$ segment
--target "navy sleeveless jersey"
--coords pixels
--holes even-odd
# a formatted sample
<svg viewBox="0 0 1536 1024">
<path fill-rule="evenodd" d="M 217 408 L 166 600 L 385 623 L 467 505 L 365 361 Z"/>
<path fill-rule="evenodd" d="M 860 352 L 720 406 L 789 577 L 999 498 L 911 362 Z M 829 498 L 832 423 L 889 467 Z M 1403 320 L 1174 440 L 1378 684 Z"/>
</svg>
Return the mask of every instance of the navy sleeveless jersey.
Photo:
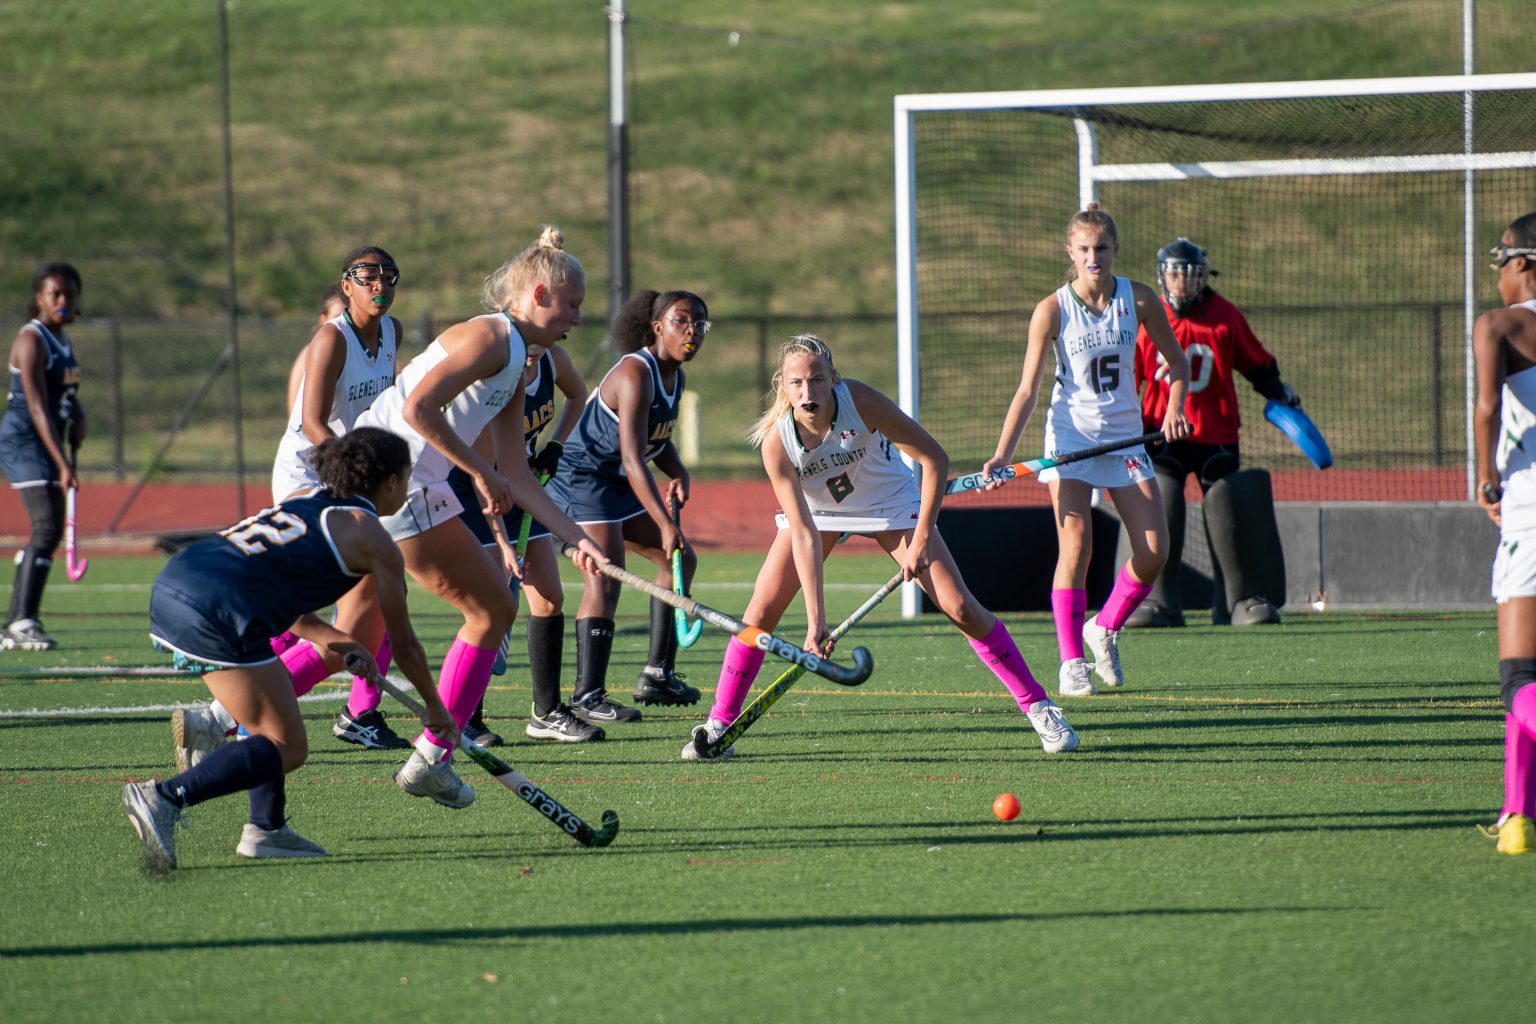
<svg viewBox="0 0 1536 1024">
<path fill-rule="evenodd" d="M 361 497 L 339 498 L 322 489 L 315 489 L 262 511 L 175 554 L 155 581 L 151 601 L 152 635 L 174 641 L 162 633 L 157 605 L 166 607 L 168 616 L 184 614 L 187 605 L 197 609 L 203 620 L 227 640 L 269 638 L 283 632 L 301 616 L 328 606 L 356 585 L 361 577 L 346 567 L 331 537 L 327 516 L 335 510 L 361 510 L 377 515 L 373 505 Z M 165 622 L 166 632 L 176 633 L 175 622 Z M 156 601 L 165 590 L 169 602 Z"/>
<path fill-rule="evenodd" d="M 590 473 L 616 482 L 624 478 L 620 445 L 618 413 L 603 403 L 601 383 L 592 393 L 574 430 L 564 449 L 559 475 L 564 476 L 567 470 Z M 647 415 L 645 460 L 650 461 L 660 454 L 670 440 L 674 429 L 685 384 L 685 373 L 679 368 L 671 392 L 666 391 L 655 356 L 646 348 L 627 355 L 623 359 L 639 359 L 646 365 L 652 379 L 653 397 Z"/>
<path fill-rule="evenodd" d="M 47 406 L 60 426 L 69 418 L 70 408 L 79 383 L 79 368 L 70 342 L 64 330 L 53 332 L 39 321 L 34 319 L 27 325 L 42 342 L 45 356 L 44 380 Z M 30 423 L 26 397 L 19 369 L 10 367 L 7 409 L 20 414 Z"/>
</svg>

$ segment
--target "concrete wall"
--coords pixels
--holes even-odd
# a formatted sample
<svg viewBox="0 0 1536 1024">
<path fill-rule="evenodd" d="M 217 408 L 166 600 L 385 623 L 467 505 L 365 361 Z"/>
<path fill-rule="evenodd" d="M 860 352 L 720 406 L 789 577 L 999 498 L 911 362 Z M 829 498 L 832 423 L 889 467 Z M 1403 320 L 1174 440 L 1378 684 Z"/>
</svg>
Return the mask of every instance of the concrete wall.
<svg viewBox="0 0 1536 1024">
<path fill-rule="evenodd" d="M 1286 610 L 1308 610 L 1322 592 L 1331 609 L 1490 609 L 1489 582 L 1498 531 L 1478 507 L 1469 503 L 1350 503 L 1277 503 L 1276 514 L 1285 554 L 1287 583 Z M 955 508 L 941 512 L 939 527 L 973 591 L 993 610 L 1047 610 L 1051 571 L 1056 557 L 1055 533 L 1049 508 L 979 509 Z M 1101 601 L 1117 567 L 1129 554 L 1128 543 L 1110 504 L 1095 513 L 1095 554 L 1090 569 L 1089 608 Z M 1201 504 L 1189 507 L 1189 534 L 1184 553 L 1183 593 L 1186 609 L 1210 608 L 1210 558 L 1203 537 Z M 1118 537 L 1118 549 L 1111 554 L 1110 536 Z"/>
</svg>

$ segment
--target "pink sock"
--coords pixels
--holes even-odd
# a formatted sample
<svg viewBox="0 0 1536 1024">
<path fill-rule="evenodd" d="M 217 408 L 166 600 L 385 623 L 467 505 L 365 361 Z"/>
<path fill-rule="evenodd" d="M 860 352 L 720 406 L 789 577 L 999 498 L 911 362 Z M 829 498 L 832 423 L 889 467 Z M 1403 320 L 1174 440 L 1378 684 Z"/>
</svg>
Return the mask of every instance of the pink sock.
<svg viewBox="0 0 1536 1024">
<path fill-rule="evenodd" d="M 734 722 L 740 711 L 746 695 L 763 663 L 766 652 L 743 643 L 733 637 L 727 644 L 727 650 L 720 674 L 713 704 L 708 715 L 709 719 L 729 723 Z"/>
<path fill-rule="evenodd" d="M 321 656 L 309 642 L 301 642 L 290 648 L 281 655 L 281 660 L 292 677 L 295 695 L 302 696 L 308 693 L 320 682 L 329 677 L 332 673 Z"/>
<path fill-rule="evenodd" d="M 1056 588 L 1051 591 L 1051 600 L 1061 661 L 1066 661 L 1083 658 L 1082 630 L 1086 612 L 1086 591 L 1080 588 Z"/>
<path fill-rule="evenodd" d="M 1152 582 L 1141 582 L 1132 575 L 1128 564 L 1122 567 L 1111 594 L 1096 617 L 1097 624 L 1104 629 L 1119 630 L 1152 589 Z"/>
<path fill-rule="evenodd" d="M 355 718 L 359 715 L 378 708 L 382 701 L 382 691 L 364 678 L 354 675 L 352 679 L 352 686 L 347 707 L 349 717 Z M 392 659 L 392 650 L 387 632 L 375 653 L 375 659 L 380 675 L 386 674 Z"/>
<path fill-rule="evenodd" d="M 497 648 L 480 648 L 456 638 L 443 661 L 438 684 L 439 696 L 460 728 L 467 722 L 484 695 L 488 685 Z M 452 749 L 428 730 L 424 729 L 421 735 L 427 742 L 446 752 Z"/>
<path fill-rule="evenodd" d="M 1014 697 L 1021 711 L 1027 712 L 1034 703 L 1047 697 L 1046 691 L 1036 682 L 1009 632 L 999 618 L 983 640 L 966 637 L 976 655 L 989 667 Z"/>
<path fill-rule="evenodd" d="M 1504 811 L 1536 818 L 1536 684 L 1527 684 L 1516 691 L 1512 704 L 1512 713 L 1506 716 L 1505 799 Z"/>
<path fill-rule="evenodd" d="M 281 656 L 285 652 L 300 642 L 301 638 L 290 631 L 286 631 L 279 636 L 272 638 L 269 642 L 274 654 Z"/>
</svg>

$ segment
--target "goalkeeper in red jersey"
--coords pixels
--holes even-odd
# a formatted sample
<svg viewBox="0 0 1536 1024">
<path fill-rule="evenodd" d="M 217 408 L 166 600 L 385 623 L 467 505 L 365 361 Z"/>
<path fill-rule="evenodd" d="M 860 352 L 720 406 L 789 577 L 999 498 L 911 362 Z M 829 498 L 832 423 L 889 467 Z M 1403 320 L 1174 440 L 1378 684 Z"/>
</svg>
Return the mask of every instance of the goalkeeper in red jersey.
<svg viewBox="0 0 1536 1024">
<path fill-rule="evenodd" d="M 1281 378 L 1277 362 L 1255 334 L 1238 307 L 1208 286 L 1213 275 L 1206 252 L 1187 238 L 1180 237 L 1157 251 L 1156 280 L 1173 331 L 1190 362 L 1190 380 L 1186 408 L 1192 435 L 1159 449 L 1153 459 L 1170 527 L 1169 559 L 1153 590 L 1127 625 L 1183 626 L 1180 569 L 1185 530 L 1184 486 L 1186 478 L 1194 473 L 1205 496 L 1206 532 L 1213 552 L 1213 622 L 1245 624 L 1278 621 L 1278 606 L 1284 603 L 1284 571 L 1277 530 L 1268 528 L 1274 517 L 1267 472 L 1239 469 L 1239 416 L 1234 374 L 1243 374 L 1260 395 L 1299 409 L 1301 400 Z M 1136 377 L 1142 387 L 1142 417 L 1148 431 L 1162 424 L 1170 389 L 1166 365 L 1144 329 L 1137 334 Z M 1256 529 L 1249 529 L 1249 512 L 1263 520 Z M 1210 493 L 1218 481 L 1225 484 L 1213 503 Z"/>
</svg>

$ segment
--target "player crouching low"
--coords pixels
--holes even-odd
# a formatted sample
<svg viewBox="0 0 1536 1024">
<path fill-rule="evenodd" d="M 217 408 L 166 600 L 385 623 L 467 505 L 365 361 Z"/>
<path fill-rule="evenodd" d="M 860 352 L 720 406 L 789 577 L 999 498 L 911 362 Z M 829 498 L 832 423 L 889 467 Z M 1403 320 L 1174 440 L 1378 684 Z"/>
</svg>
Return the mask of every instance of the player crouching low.
<svg viewBox="0 0 1536 1024">
<path fill-rule="evenodd" d="M 235 852 L 246 857 L 315 857 L 326 852 L 287 826 L 284 778 L 304 764 L 308 754 L 306 731 L 290 675 L 271 649 L 268 639 L 288 629 L 343 658 L 355 657 L 375 676 L 373 655 L 349 635 L 323 622 L 312 613 L 331 604 L 371 573 L 398 665 L 423 698 L 429 729 L 455 744 L 459 733 L 437 690 L 407 612 L 402 554 L 378 520 L 405 504 L 411 458 L 406 440 L 378 428 L 360 428 L 312 448 L 309 458 L 324 487 L 298 494 L 176 554 L 156 579 L 150 601 L 151 639 L 183 665 L 201 672 L 208 689 L 252 735 L 243 742 L 213 745 L 195 766 L 163 781 L 130 782 L 123 790 L 123 804 L 153 869 L 175 868 L 174 827 L 187 807 L 242 790 L 249 791 L 251 816 Z"/>
<path fill-rule="evenodd" d="M 842 380 L 834 368 L 831 350 L 822 339 L 807 333 L 783 344 L 771 394 L 772 406 L 751 432 L 781 507 L 779 531 L 758 574 L 753 596 L 742 619 L 753 626 L 772 632 L 797 591 L 804 594 L 808 624 L 805 648 L 825 653 L 829 638 L 823 599 L 823 562 L 842 535 L 870 535 L 966 636 L 977 656 L 997 675 L 1029 719 L 1047 753 L 1073 750 L 1079 739 L 1061 711 L 1032 676 L 1006 627 L 971 594 L 935 525 L 946 480 L 948 457 L 935 439 L 884 395 L 857 380 Z M 729 643 L 707 722 L 699 726 L 713 743 L 734 723 L 766 654 L 733 638 Z M 921 491 L 897 449 L 913 458 L 923 469 Z M 700 758 L 692 741 L 682 749 L 683 760 Z"/>
</svg>

